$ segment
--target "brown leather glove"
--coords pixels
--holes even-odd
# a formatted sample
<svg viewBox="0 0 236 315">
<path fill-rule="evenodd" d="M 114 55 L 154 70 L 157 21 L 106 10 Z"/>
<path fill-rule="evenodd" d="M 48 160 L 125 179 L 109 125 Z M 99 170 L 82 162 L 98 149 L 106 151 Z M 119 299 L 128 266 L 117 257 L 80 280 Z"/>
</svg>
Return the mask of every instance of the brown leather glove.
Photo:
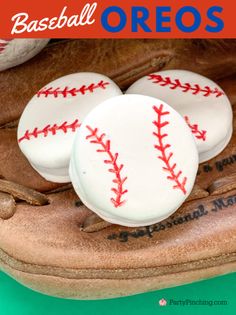
<svg viewBox="0 0 236 315">
<path fill-rule="evenodd" d="M 16 138 L 17 121 L 27 102 L 37 90 L 50 81 L 60 76 L 77 71 L 97 71 L 110 76 L 124 89 L 138 78 L 152 71 L 177 68 L 192 70 L 207 76 L 218 82 L 236 105 L 236 46 L 234 41 L 150 40 L 69 40 L 51 44 L 33 59 L 25 64 L 4 72 L 0 73 L 0 106 L 1 110 L 0 125 L 0 220 L 0 268 L 23 284 L 38 291 L 61 297 L 86 299 L 105 298 L 127 295 L 186 283 L 234 271 L 236 269 L 236 120 L 234 135 L 228 147 L 218 156 L 212 160 L 200 165 L 196 184 L 190 198 L 176 213 L 166 220 L 153 226 L 138 228 L 130 228 L 109 224 L 101 220 L 82 204 L 70 185 L 59 185 L 45 181 L 31 167 L 19 150 Z M 236 106 L 234 112 L 236 118 Z"/>
</svg>

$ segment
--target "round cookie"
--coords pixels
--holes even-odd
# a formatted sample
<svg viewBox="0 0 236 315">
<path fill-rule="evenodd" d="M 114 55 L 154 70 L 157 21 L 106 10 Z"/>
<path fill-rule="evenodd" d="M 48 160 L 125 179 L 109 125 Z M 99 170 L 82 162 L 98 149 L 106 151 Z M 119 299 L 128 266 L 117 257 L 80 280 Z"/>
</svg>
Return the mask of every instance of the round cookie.
<svg viewBox="0 0 236 315">
<path fill-rule="evenodd" d="M 109 222 L 126 226 L 143 226 L 156 223 L 168 217 L 179 208 L 191 192 L 195 179 L 198 167 L 198 155 L 194 139 L 188 127 L 181 116 L 172 108 L 165 103 L 155 98 L 139 95 L 124 95 L 109 99 L 101 104 L 88 114 L 81 126 L 76 136 L 73 147 L 69 173 L 75 190 L 82 201 L 87 207 Z"/>
<path fill-rule="evenodd" d="M 131 94 L 135 93 L 155 97 L 166 102 L 182 115 L 192 132 L 195 138 L 199 154 L 199 158 L 200 162 L 204 162 L 216 156 L 226 147 L 230 140 L 232 135 L 232 120 L 233 118 L 231 105 L 226 95 L 217 84 L 203 76 L 192 72 L 181 70 L 167 70 L 146 76 L 137 81 L 127 90 L 126 94 Z"/>
<path fill-rule="evenodd" d="M 15 66 L 21 64 L 30 59 L 40 52 L 47 44 L 49 41 L 49 39 L 20 39 L 17 38 L 13 39 L 0 39 L 0 71 L 2 71 Z"/>
<path fill-rule="evenodd" d="M 95 73 L 74 73 L 60 78 L 50 83 L 37 92 L 27 105 L 19 121 L 17 138 L 20 148 L 31 164 L 33 168 L 41 174 L 47 180 L 60 183 L 70 182 L 68 171 L 72 145 L 76 132 L 80 126 L 84 118 L 95 106 L 109 98 L 123 94 L 118 86 L 106 76 Z"/>
</svg>

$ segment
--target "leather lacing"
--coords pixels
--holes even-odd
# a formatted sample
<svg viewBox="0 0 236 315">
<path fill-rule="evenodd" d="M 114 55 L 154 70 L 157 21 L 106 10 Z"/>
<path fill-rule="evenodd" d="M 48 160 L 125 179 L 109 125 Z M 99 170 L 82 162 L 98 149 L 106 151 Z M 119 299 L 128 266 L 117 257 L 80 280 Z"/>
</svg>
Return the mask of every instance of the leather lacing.
<svg viewBox="0 0 236 315">
<path fill-rule="evenodd" d="M 206 190 L 200 187 L 199 185 L 195 184 L 193 189 L 190 195 L 185 202 L 186 203 L 195 200 L 207 198 L 209 196 L 214 196 L 224 194 L 224 193 L 232 191 L 236 189 L 236 172 L 235 174 L 227 176 L 224 177 L 214 181 Z M 81 227 L 81 230 L 88 233 L 97 232 L 112 225 L 111 223 L 106 222 L 100 218 L 95 214 L 92 214 L 86 218 Z"/>
<path fill-rule="evenodd" d="M 0 218 L 4 219 L 8 219 L 12 217 L 14 214 L 16 210 L 16 202 L 19 201 L 24 201 L 31 205 L 36 206 L 43 206 L 49 204 L 49 200 L 47 196 L 37 191 L 24 186 L 4 179 L 0 179 Z"/>
<path fill-rule="evenodd" d="M 16 208 L 18 202 L 23 201 L 33 206 L 44 206 L 50 204 L 48 196 L 35 190 L 19 184 L 3 179 L 2 179 L 0 175 L 0 219 L 9 219 L 15 214 Z M 199 185 L 195 184 L 193 189 L 189 197 L 185 202 L 188 202 L 199 199 L 203 199 L 209 196 L 213 196 L 220 195 L 225 193 L 236 189 L 236 172 L 235 174 L 229 175 L 214 181 L 207 189 L 202 189 Z M 100 218 L 96 214 L 92 214 L 86 218 L 86 219 L 80 227 L 82 231 L 90 233 L 99 231 L 113 224 L 106 222 Z M 72 189 L 72 184 L 68 184 L 64 186 L 48 192 L 49 194 L 62 192 L 66 190 Z M 76 202 L 76 206 L 79 207 L 84 205 L 80 200 Z"/>
</svg>

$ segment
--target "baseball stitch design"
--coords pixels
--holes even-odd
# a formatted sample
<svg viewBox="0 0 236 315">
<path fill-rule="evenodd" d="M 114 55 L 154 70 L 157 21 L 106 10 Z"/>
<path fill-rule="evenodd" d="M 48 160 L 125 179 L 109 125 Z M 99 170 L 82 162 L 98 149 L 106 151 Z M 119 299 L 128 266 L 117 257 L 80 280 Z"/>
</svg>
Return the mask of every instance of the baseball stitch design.
<svg viewBox="0 0 236 315">
<path fill-rule="evenodd" d="M 42 129 L 38 129 L 37 127 L 31 132 L 28 130 L 27 129 L 25 133 L 18 141 L 19 143 L 23 141 L 24 140 L 29 140 L 32 138 L 38 138 L 39 135 L 44 135 L 42 136 L 46 137 L 50 134 L 55 135 L 60 131 L 66 133 L 70 130 L 73 132 L 75 132 L 77 128 L 79 128 L 81 124 L 80 124 L 78 119 L 76 119 L 73 123 L 69 124 L 68 123 L 67 121 L 58 126 L 57 124 L 51 125 L 50 124 L 46 126 Z"/>
<path fill-rule="evenodd" d="M 121 171 L 123 169 L 124 165 L 122 164 L 118 165 L 117 160 L 119 155 L 118 153 L 114 153 L 114 155 L 111 151 L 110 144 L 110 140 L 105 140 L 104 142 L 104 137 L 107 135 L 104 133 L 99 136 L 98 133 L 98 128 L 93 129 L 89 126 L 86 126 L 90 133 L 86 138 L 86 140 L 90 140 L 90 143 L 95 144 L 101 145 L 101 149 L 97 149 L 96 152 L 103 153 L 107 153 L 109 159 L 104 161 L 105 164 L 111 164 L 111 168 L 107 171 L 114 173 L 115 177 L 112 182 L 118 186 L 115 188 L 111 188 L 111 191 L 115 193 L 115 198 L 110 199 L 115 208 L 117 208 L 123 205 L 126 201 L 127 200 L 121 200 L 124 194 L 125 194 L 129 191 L 128 190 L 123 188 L 123 186 L 127 179 L 127 177 L 122 178 Z"/>
<path fill-rule="evenodd" d="M 181 91 L 185 93 L 190 92 L 194 95 L 196 95 L 202 93 L 203 96 L 208 97 L 212 95 L 216 97 L 219 97 L 225 94 L 216 87 L 212 89 L 209 86 L 201 87 L 197 84 L 183 83 L 178 79 L 173 80 L 169 77 L 163 77 L 160 75 L 151 74 L 148 76 L 148 80 L 152 80 L 153 84 L 158 84 L 163 87 L 167 86 L 171 89 L 173 90 L 177 89 L 181 89 Z"/>
<path fill-rule="evenodd" d="M 56 98 L 60 95 L 61 95 L 65 98 L 68 96 L 77 96 L 80 92 L 80 94 L 85 95 L 87 92 L 92 93 L 97 89 L 103 89 L 105 90 L 107 86 L 107 85 L 111 84 L 108 82 L 104 82 L 102 79 L 98 84 L 92 83 L 88 86 L 84 85 L 78 88 L 70 88 L 66 86 L 65 88 L 61 89 L 60 87 L 56 88 L 50 87 L 49 88 L 45 87 L 36 93 L 37 97 L 41 97 L 42 96 L 47 97 L 50 95 L 51 95 Z"/>
<path fill-rule="evenodd" d="M 8 45 L 10 41 L 14 40 L 12 39 L 4 39 L 4 42 L 0 42 L 0 54 L 4 52 Z"/>
<path fill-rule="evenodd" d="M 153 109 L 157 115 L 157 120 L 153 121 L 154 126 L 157 128 L 157 132 L 153 132 L 153 135 L 157 138 L 158 142 L 158 144 L 153 147 L 158 150 L 161 155 L 157 157 L 163 161 L 165 165 L 162 169 L 170 174 L 167 178 L 168 179 L 176 183 L 175 184 L 172 189 L 180 189 L 185 195 L 187 192 L 185 186 L 187 181 L 187 177 L 184 177 L 182 181 L 180 181 L 180 177 L 183 171 L 175 172 L 177 165 L 176 163 L 172 164 L 171 163 L 171 159 L 173 156 L 173 152 L 167 153 L 167 149 L 171 147 L 171 145 L 169 144 L 165 144 L 162 140 L 168 136 L 168 134 L 167 133 L 163 133 L 163 128 L 169 124 L 169 122 L 167 121 L 162 121 L 162 117 L 171 114 L 167 111 L 163 111 L 163 107 L 162 103 L 159 108 L 153 105 Z"/>
<path fill-rule="evenodd" d="M 186 122 L 191 130 L 193 134 L 196 138 L 201 140 L 206 141 L 206 137 L 207 131 L 205 130 L 199 130 L 199 128 L 198 124 L 195 124 L 191 125 L 190 120 L 188 116 L 184 116 L 184 118 Z"/>
</svg>

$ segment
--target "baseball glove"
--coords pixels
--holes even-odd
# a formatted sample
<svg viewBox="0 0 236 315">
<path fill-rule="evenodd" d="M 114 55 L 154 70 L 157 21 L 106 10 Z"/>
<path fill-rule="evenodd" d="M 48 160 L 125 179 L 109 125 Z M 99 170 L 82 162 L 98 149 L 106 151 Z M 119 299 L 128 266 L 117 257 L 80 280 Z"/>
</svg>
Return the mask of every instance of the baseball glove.
<svg viewBox="0 0 236 315">
<path fill-rule="evenodd" d="M 234 271 L 236 269 L 236 119 L 234 122 L 234 135 L 230 143 L 222 153 L 210 161 L 200 165 L 195 188 L 186 203 L 171 217 L 155 225 L 138 228 L 129 228 L 110 224 L 100 219 L 82 204 L 70 185 L 58 184 L 48 182 L 35 172 L 19 150 L 16 135 L 18 120 L 26 104 L 42 86 L 59 77 L 73 72 L 86 71 L 100 72 L 110 77 L 124 90 L 137 79 L 151 72 L 177 68 L 195 71 L 214 80 L 223 88 L 230 99 L 236 116 L 236 42 L 232 40 L 217 41 L 205 40 L 63 40 L 49 44 L 39 55 L 22 65 L 0 73 L 0 177 L 0 268 L 21 283 L 35 290 L 54 296 L 78 299 L 92 299 L 118 297 L 187 283 Z"/>
</svg>

